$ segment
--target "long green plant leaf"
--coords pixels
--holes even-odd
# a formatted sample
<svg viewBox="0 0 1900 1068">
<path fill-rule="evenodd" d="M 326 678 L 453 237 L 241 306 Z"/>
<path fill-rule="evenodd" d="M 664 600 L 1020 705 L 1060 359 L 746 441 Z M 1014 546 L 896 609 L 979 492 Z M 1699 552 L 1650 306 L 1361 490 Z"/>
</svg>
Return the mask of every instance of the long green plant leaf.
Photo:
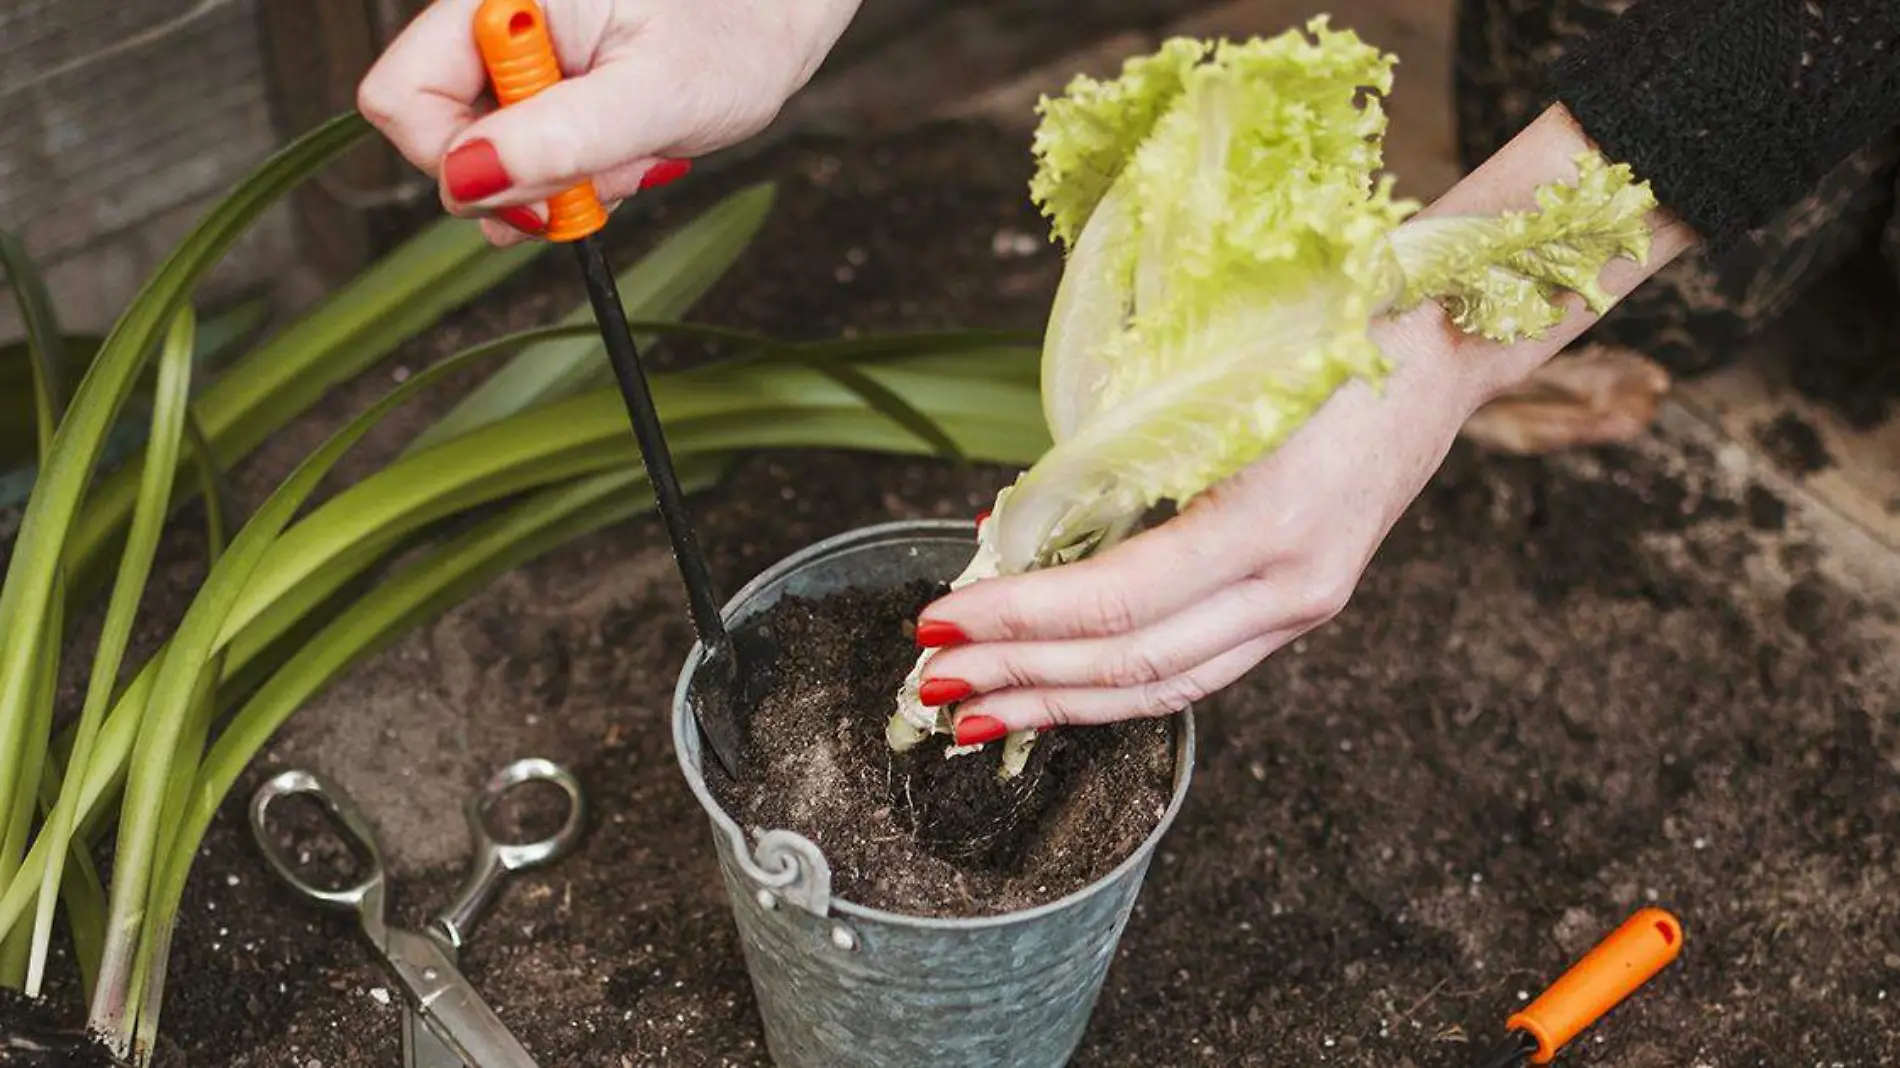
<svg viewBox="0 0 1900 1068">
<path fill-rule="evenodd" d="M 208 442 L 226 464 L 236 464 L 278 429 L 313 406 L 331 388 L 358 375 L 453 310 L 490 289 L 529 263 L 542 249 L 531 242 L 505 251 L 489 247 L 473 222 L 447 218 L 427 228 L 306 314 L 235 361 L 198 395 L 194 408 Z M 120 536 L 136 495 L 138 472 L 129 465 L 101 481 L 72 539 L 68 555 L 77 572 L 93 574 L 101 557 Z M 355 120 L 340 120 L 353 140 L 360 131 Z M 314 170 L 323 160 L 305 159 L 304 173 Z"/>
<path fill-rule="evenodd" d="M 245 524 L 205 579 L 159 659 L 146 716 L 140 724 L 126 778 L 109 901 L 107 940 L 89 1022 L 123 1055 L 129 1054 L 139 974 L 133 970 L 149 925 L 166 922 L 146 912 L 174 762 L 209 666 L 217 663 L 225 621 L 269 549 L 336 461 L 402 401 L 467 363 L 458 359 L 437 364 L 403 383 L 340 430 L 301 463 Z"/>
<path fill-rule="evenodd" d="M 648 495 L 642 477 L 629 468 L 590 477 L 542 491 L 438 547 L 353 604 L 295 655 L 234 715 L 200 768 L 191 802 L 168 849 L 165 872 L 155 894 L 154 911 L 161 915 L 175 915 L 197 850 L 218 807 L 249 762 L 288 717 L 346 669 L 462 601 L 500 575 L 572 539 L 642 511 Z M 684 466 L 681 479 L 692 490 L 712 483 L 720 468 L 699 462 Z M 141 1017 L 140 1029 L 154 1035 L 156 1021 Z"/>
<path fill-rule="evenodd" d="M 558 479 L 633 465 L 634 455 L 617 394 L 606 389 L 518 415 L 391 466 L 331 499 L 276 540 L 227 618 L 217 642 L 230 645 L 232 675 L 297 621 L 294 613 L 278 614 L 274 608 L 317 583 L 335 588 L 382 557 L 380 552 L 358 553 L 365 541 L 404 535 L 446 516 Z M 917 451 L 916 437 L 869 410 L 859 396 L 805 367 L 715 367 L 655 377 L 655 389 L 680 460 L 764 444 Z M 1023 465 L 1048 446 L 1032 379 L 1020 373 L 1035 353 L 1007 348 L 984 353 L 921 356 L 871 365 L 865 372 L 937 421 L 975 458 Z M 91 765 L 73 773 L 83 816 L 116 791 L 143 710 L 151 703 L 157 659 L 139 672 L 110 713 Z M 0 894 L 0 931 L 5 931 L 32 899 L 37 883 Z M 46 858 L 38 842 L 22 873 L 42 871 Z"/>
<path fill-rule="evenodd" d="M 26 333 L 25 345 L 32 376 L 32 400 L 41 457 L 50 450 L 54 427 L 59 423 L 67 394 L 65 379 L 68 356 L 55 307 L 43 277 L 22 243 L 10 232 L 0 229 L 0 264 L 20 312 Z"/>
<path fill-rule="evenodd" d="M 68 766 L 87 767 L 114 692 L 132 630 L 154 562 L 169 507 L 189 407 L 196 322 L 188 307 L 178 313 L 160 354 L 158 384 L 139 495 L 94 657 Z M 43 876 L 33 936 L 33 952 L 27 980 L 27 994 L 37 997 L 43 979 L 64 860 L 72 846 L 78 822 L 78 791 L 63 791 L 42 833 L 48 839 L 50 861 Z M 221 522 L 213 519 L 214 552 Z M 215 493 L 207 505 L 216 509 Z"/>
<path fill-rule="evenodd" d="M 15 756 L 24 770 L 15 787 L 17 793 L 11 800 L 11 815 L 4 831 L 7 877 L 17 877 L 18 859 L 25 850 L 50 740 L 64 614 L 62 605 L 55 601 L 50 610 L 50 625 L 41 637 L 40 655 L 35 662 L 34 692 L 25 743 Z M 18 990 L 25 990 L 32 948 L 26 931 L 15 930 L 0 940 L 0 986 Z"/>
<path fill-rule="evenodd" d="M 0 719 L 0 740 L 11 739 L 0 752 L 0 781 L 8 783 L 0 799 L 8 807 L 0 813 L 0 886 L 14 878 L 27 845 L 52 729 L 60 647 L 63 637 L 63 615 L 56 601 L 49 609 L 49 624 L 32 639 L 21 638 L 8 624 L 9 617 L 0 613 L 0 642 L 34 640 L 26 707 L 19 710 L 17 724 Z M 52 453 L 63 402 L 62 376 L 63 348 L 57 316 L 40 273 L 22 245 L 12 235 L 0 231 L 0 258 L 25 324 L 37 453 L 42 463 Z M 27 986 L 32 947 L 24 932 L 10 931 L 0 938 L 0 985 L 20 990 Z M 51 590 L 59 593 L 62 580 L 55 567 Z"/>
<path fill-rule="evenodd" d="M 0 644 L 0 739 L 16 755 L 28 718 L 33 663 L 49 623 L 49 602 L 60 574 L 78 511 L 107 435 L 147 358 L 197 282 L 268 205 L 356 140 L 363 128 L 360 120 L 327 123 L 276 155 L 221 202 L 149 279 L 114 327 L 78 387 L 66 416 L 61 421 L 30 497 L 0 595 L 0 619 L 6 620 L 6 640 Z M 13 798 L 18 779 L 17 761 L 0 761 L 0 798 Z"/>
<path fill-rule="evenodd" d="M 692 221 L 616 278 L 622 301 L 630 319 L 671 320 L 681 315 L 725 274 L 762 227 L 775 199 L 775 186 L 762 183 L 734 193 Z M 410 451 L 421 451 L 506 416 L 607 382 L 605 356 L 598 337 L 551 340 L 525 348 L 414 442 Z M 583 305 L 563 320 L 563 325 L 593 324 L 592 310 Z"/>
</svg>

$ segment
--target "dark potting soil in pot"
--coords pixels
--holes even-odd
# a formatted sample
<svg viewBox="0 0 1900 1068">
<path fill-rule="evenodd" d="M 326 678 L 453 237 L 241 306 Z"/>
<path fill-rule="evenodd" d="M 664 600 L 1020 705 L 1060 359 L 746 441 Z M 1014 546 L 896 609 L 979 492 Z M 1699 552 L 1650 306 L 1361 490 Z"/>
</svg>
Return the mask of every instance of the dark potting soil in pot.
<svg viewBox="0 0 1900 1068">
<path fill-rule="evenodd" d="M 797 831 L 819 846 L 832 868 L 835 893 L 855 903 L 912 915 L 966 917 L 1019 910 L 1055 900 L 1106 875 L 1137 849 L 1158 823 L 1172 794 L 1173 722 L 1163 719 L 1047 732 L 1038 738 L 1024 773 L 1006 781 L 997 776 L 1001 745 L 947 759 L 947 739 L 936 736 L 904 754 L 893 753 L 884 739 L 895 696 L 917 656 L 911 629 L 918 614 L 943 588 L 924 581 L 896 590 L 846 592 L 819 600 L 786 598 L 763 621 L 778 652 L 770 686 L 754 711 L 749 730 L 753 775 L 738 784 L 713 770 L 708 777 L 717 798 L 753 838 L 770 828 Z"/>
</svg>

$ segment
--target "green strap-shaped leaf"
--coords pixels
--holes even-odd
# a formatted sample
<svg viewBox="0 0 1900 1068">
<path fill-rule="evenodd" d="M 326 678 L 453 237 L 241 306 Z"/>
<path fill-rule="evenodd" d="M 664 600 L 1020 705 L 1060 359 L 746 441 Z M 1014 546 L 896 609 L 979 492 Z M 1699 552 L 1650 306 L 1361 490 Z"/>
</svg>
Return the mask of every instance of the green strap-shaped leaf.
<svg viewBox="0 0 1900 1068">
<path fill-rule="evenodd" d="M 42 456 L 50 450 L 54 430 L 62 415 L 66 396 L 65 377 L 68 356 L 55 307 L 42 276 L 25 248 L 13 234 L 0 229 L 0 263 L 21 314 L 26 334 L 25 345 L 32 372 L 33 384 L 32 397 L 39 452 Z"/>
<path fill-rule="evenodd" d="M 458 307 L 485 292 L 530 262 L 543 249 L 534 243 L 498 251 L 487 245 L 475 223 L 450 217 L 428 227 L 323 302 L 225 368 L 198 396 L 193 407 L 207 440 L 226 464 L 236 464 L 278 429 L 307 410 L 336 385 L 353 378 Z M 104 478 L 90 496 L 67 553 L 77 575 L 98 576 L 105 555 L 122 535 L 136 495 L 139 474 L 132 463 Z M 352 144 L 368 127 L 349 115 L 292 146 L 291 153 L 333 127 Z M 304 176 L 319 168 L 331 156 L 306 154 L 295 161 Z M 271 176 L 268 167 L 246 184 L 246 190 Z M 267 193 L 289 188 L 277 181 Z"/>
<path fill-rule="evenodd" d="M 138 975 L 134 970 L 144 932 L 140 920 L 152 881 L 175 758 L 186 735 L 197 695 L 216 666 L 226 619 L 273 543 L 331 467 L 395 406 L 467 362 L 450 359 L 411 378 L 340 430 L 300 464 L 246 523 L 204 580 L 159 661 L 147 711 L 139 727 L 126 778 L 110 896 L 107 939 L 89 1023 L 123 1055 L 128 1054 Z"/>
<path fill-rule="evenodd" d="M 112 698 L 168 513 L 188 413 L 195 332 L 195 320 L 188 307 L 177 314 L 159 357 L 158 385 L 139 495 L 93 660 L 68 765 L 87 767 Z M 71 850 L 78 824 L 78 791 L 63 791 L 41 835 L 48 840 L 51 860 L 42 876 L 38 912 L 33 931 L 33 951 L 26 992 L 37 997 L 43 978 L 65 858 Z M 220 522 L 213 522 L 213 540 L 218 539 Z"/>
<path fill-rule="evenodd" d="M 197 282 L 268 205 L 356 140 L 366 126 L 359 120 L 327 123 L 276 155 L 214 209 L 146 283 L 118 321 L 81 382 L 53 442 L 29 500 L 0 595 L 0 620 L 6 620 L 6 639 L 0 643 L 0 747 L 17 754 L 29 713 L 33 661 L 48 625 L 50 602 L 83 497 L 110 430 L 147 358 Z M 0 798 L 12 798 L 19 774 L 12 761 L 0 761 Z"/>
<path fill-rule="evenodd" d="M 6 878 L 17 878 L 18 859 L 25 849 L 47 756 L 57 684 L 59 645 L 63 628 L 63 609 L 56 601 L 52 608 L 50 625 L 42 636 L 41 655 L 36 659 L 33 698 L 24 744 L 13 756 L 23 768 L 16 784 L 6 825 L 0 829 L 6 862 L 0 871 Z M 32 948 L 26 930 L 14 930 L 0 940 L 0 986 L 25 990 Z"/>
<path fill-rule="evenodd" d="M 273 542 L 217 634 L 216 648 L 229 648 L 229 674 L 236 677 L 326 595 L 381 560 L 390 547 L 436 520 L 553 481 L 633 466 L 633 451 L 619 399 L 613 390 L 603 390 L 520 414 L 380 471 L 328 501 Z M 712 367 L 655 377 L 655 392 L 680 461 L 752 447 L 789 446 L 917 451 L 917 437 L 872 410 L 851 391 L 802 366 Z M 863 372 L 939 424 L 974 459 L 1024 465 L 1048 446 L 1033 382 L 1033 351 L 1005 348 L 988 351 L 895 358 L 866 366 Z M 152 702 L 156 677 L 176 642 L 137 674 L 107 718 L 90 765 L 68 776 L 78 795 L 82 822 L 104 818 L 100 803 L 115 794 L 142 717 Z M 5 931 L 32 904 L 46 860 L 44 844 L 37 841 L 18 882 L 0 894 L 0 931 Z M 495 349 L 484 346 L 461 357 L 479 360 Z M 280 612 L 313 591 L 300 609 Z"/>
<path fill-rule="evenodd" d="M 235 715 L 202 764 L 189 807 L 167 852 L 165 872 L 154 896 L 153 915 L 175 916 L 199 844 L 218 806 L 256 753 L 292 713 L 349 667 L 460 602 L 498 577 L 559 545 L 642 510 L 648 491 L 632 468 L 589 477 L 533 495 L 502 514 L 440 546 L 355 603 L 299 651 Z M 718 466 L 694 462 L 681 471 L 684 483 L 693 490 L 710 484 L 721 470 Z"/>
<path fill-rule="evenodd" d="M 63 614 L 56 598 L 48 611 L 50 618 L 34 639 L 20 638 L 0 614 L 0 641 L 34 640 L 38 647 L 27 670 L 32 673 L 26 706 L 18 710 L 12 723 L 0 718 L 0 781 L 8 784 L 0 798 L 0 886 L 16 876 L 30 834 L 53 725 L 53 709 L 63 633 Z M 11 235 L 0 231 L 0 258 L 27 330 L 26 347 L 30 373 L 36 451 L 42 465 L 51 453 L 63 404 L 61 377 L 64 354 L 58 319 L 43 280 L 23 246 Z M 13 931 L 0 938 L 0 985 L 36 993 L 37 985 L 30 982 L 32 946 L 28 932 Z M 64 583 L 56 567 L 51 591 L 57 597 Z"/>
<path fill-rule="evenodd" d="M 763 183 L 731 195 L 687 225 L 616 278 L 622 302 L 629 319 L 670 320 L 681 315 L 727 272 L 761 227 L 772 206 L 776 188 Z M 608 382 L 605 352 L 597 337 L 552 341 L 524 349 L 410 445 L 411 452 L 421 451 L 504 417 Z M 568 315 L 562 325 L 594 324 L 592 310 L 584 305 Z"/>
</svg>

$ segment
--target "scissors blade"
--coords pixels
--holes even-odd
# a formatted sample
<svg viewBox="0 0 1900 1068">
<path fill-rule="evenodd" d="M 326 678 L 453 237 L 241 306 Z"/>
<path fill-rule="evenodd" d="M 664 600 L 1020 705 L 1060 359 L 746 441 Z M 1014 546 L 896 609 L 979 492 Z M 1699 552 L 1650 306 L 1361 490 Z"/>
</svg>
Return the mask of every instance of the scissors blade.
<svg viewBox="0 0 1900 1068">
<path fill-rule="evenodd" d="M 431 938 L 411 931 L 390 928 L 383 944 L 384 956 L 408 990 L 416 1014 L 423 1018 L 424 1030 L 442 1039 L 470 1068 L 538 1068 L 532 1057 L 462 976 L 449 954 Z"/>
<path fill-rule="evenodd" d="M 416 1010 L 411 1003 L 405 1000 L 402 1018 L 402 1047 L 404 1068 L 473 1068 Z M 451 960 L 459 963 L 459 954 L 437 923 L 431 923 L 426 931 L 427 936 L 438 945 Z"/>
</svg>

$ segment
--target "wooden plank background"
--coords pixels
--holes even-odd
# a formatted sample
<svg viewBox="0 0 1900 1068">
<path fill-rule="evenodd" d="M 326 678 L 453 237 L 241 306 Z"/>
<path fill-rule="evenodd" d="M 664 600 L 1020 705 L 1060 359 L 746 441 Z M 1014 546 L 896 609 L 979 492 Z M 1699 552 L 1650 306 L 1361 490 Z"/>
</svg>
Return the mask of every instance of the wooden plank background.
<svg viewBox="0 0 1900 1068">
<path fill-rule="evenodd" d="M 404 22 L 423 0 L 8 0 L 0 5 L 0 171 L 0 224 L 20 235 L 42 266 L 69 328 L 104 330 L 147 274 L 223 193 L 291 135 L 352 105 L 353 86 L 391 28 Z M 210 305 L 264 284 L 298 304 L 369 253 L 359 192 L 373 196 L 399 177 L 385 149 L 372 145 L 284 208 L 266 216 L 231 253 L 201 294 Z M 9 299 L 0 304 L 0 339 L 18 335 L 18 320 Z"/>
</svg>

